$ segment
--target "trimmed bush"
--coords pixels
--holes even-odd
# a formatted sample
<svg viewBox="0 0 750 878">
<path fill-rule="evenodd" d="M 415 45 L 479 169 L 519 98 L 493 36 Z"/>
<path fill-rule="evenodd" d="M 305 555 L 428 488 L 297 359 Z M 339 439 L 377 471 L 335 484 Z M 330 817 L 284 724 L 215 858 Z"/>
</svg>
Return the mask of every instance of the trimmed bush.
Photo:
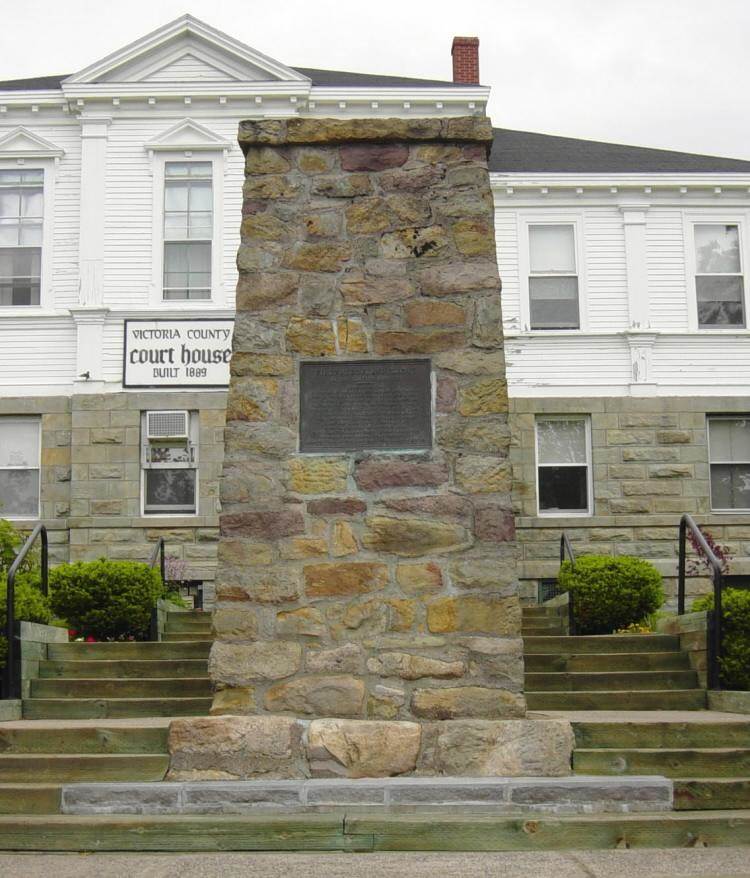
<svg viewBox="0 0 750 878">
<path fill-rule="evenodd" d="M 152 609 L 166 592 L 159 573 L 142 562 L 101 560 L 62 565 L 50 570 L 50 601 L 53 612 L 68 622 L 69 626 L 84 636 L 102 640 L 144 639 L 148 638 Z"/>
<path fill-rule="evenodd" d="M 16 578 L 14 591 L 15 621 L 25 621 L 48 625 L 52 618 L 52 615 L 47 598 L 43 595 L 36 582 L 34 574 L 24 573 L 19 573 Z M 5 575 L 0 575 L 0 667 L 4 666 L 4 661 L 7 650 L 7 642 L 4 635 L 7 619 L 6 612 L 7 590 L 7 581 Z"/>
<path fill-rule="evenodd" d="M 724 655 L 720 663 L 721 683 L 725 688 L 739 690 L 750 690 L 750 591 L 740 589 L 728 588 L 722 592 L 723 626 L 723 647 Z M 697 599 L 692 606 L 693 611 L 713 610 L 714 600 L 712 594 Z"/>
<path fill-rule="evenodd" d="M 562 564 L 559 576 L 559 587 L 572 595 L 576 634 L 609 634 L 642 621 L 661 606 L 664 600 L 661 576 L 654 566 L 642 559 L 626 556 L 611 556 L 584 555 L 576 559 L 574 567 L 569 560 Z"/>
</svg>

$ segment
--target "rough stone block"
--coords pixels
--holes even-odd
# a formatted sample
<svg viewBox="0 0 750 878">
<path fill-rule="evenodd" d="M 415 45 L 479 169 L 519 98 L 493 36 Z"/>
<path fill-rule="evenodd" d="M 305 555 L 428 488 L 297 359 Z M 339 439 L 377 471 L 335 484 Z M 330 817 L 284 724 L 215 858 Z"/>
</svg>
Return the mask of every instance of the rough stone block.
<svg viewBox="0 0 750 878">
<path fill-rule="evenodd" d="M 524 717 L 526 712 L 525 698 L 520 694 L 510 692 L 502 688 L 490 688 L 478 686 L 462 686 L 458 687 L 414 690 L 411 702 L 411 708 L 414 716 L 426 719 L 443 720 L 465 717 L 486 718 Z"/>
<path fill-rule="evenodd" d="M 276 680 L 293 675 L 301 666 L 302 649 L 299 644 L 287 641 L 257 641 L 249 643 L 230 643 L 217 640 L 212 646 L 209 661 L 209 672 L 213 681 L 232 686 L 243 686 L 256 681 Z"/>
<path fill-rule="evenodd" d="M 167 780 L 225 780 L 260 777 L 271 778 L 302 778 L 307 774 L 302 743 L 302 725 L 293 718 L 281 716 L 261 716 L 243 717 L 225 716 L 204 718 L 179 718 L 171 722 L 169 732 L 170 767 Z"/>
<path fill-rule="evenodd" d="M 367 530 L 362 540 L 364 546 L 370 550 L 410 557 L 434 553 L 452 552 L 471 545 L 471 538 L 465 528 L 444 522 L 413 518 L 392 518 L 384 516 L 374 516 L 366 520 Z"/>
<path fill-rule="evenodd" d="M 313 776 L 343 775 L 349 777 L 385 777 L 413 771 L 416 766 L 421 740 L 421 727 L 418 723 L 319 719 L 311 723 L 308 732 L 308 754 Z"/>
<path fill-rule="evenodd" d="M 516 719 L 495 721 L 479 720 L 460 720 L 435 723 L 425 730 L 425 741 L 418 769 L 446 775 L 464 776 L 548 777 L 566 776 L 571 773 L 571 758 L 575 742 L 571 725 L 567 720 Z"/>
<path fill-rule="evenodd" d="M 365 700 L 365 688 L 363 682 L 350 676 L 325 676 L 311 675 L 272 686 L 266 693 L 265 704 L 266 709 L 272 712 L 284 711 L 295 714 L 310 715 L 321 717 L 355 717 L 363 715 Z"/>
</svg>

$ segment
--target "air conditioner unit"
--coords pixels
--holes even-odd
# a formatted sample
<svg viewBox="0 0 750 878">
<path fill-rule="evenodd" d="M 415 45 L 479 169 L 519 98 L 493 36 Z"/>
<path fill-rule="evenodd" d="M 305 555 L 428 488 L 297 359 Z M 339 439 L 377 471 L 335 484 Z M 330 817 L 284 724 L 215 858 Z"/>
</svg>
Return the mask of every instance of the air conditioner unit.
<svg viewBox="0 0 750 878">
<path fill-rule="evenodd" d="M 146 436 L 149 440 L 172 439 L 188 439 L 189 415 L 188 411 L 152 411 L 146 413 Z"/>
</svg>

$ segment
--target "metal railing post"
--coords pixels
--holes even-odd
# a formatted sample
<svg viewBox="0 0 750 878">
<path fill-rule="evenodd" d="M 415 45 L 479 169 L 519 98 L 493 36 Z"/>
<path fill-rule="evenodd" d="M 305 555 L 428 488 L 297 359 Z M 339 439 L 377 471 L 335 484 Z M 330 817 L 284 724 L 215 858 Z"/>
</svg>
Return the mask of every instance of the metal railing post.
<svg viewBox="0 0 750 878">
<path fill-rule="evenodd" d="M 721 689 L 721 660 L 723 653 L 723 618 L 722 603 L 723 575 L 721 563 L 706 541 L 705 536 L 689 514 L 684 513 L 680 521 L 678 584 L 678 614 L 683 615 L 685 610 L 686 544 L 687 530 L 691 532 L 700 551 L 706 559 L 711 571 L 714 602 L 713 610 L 707 613 L 707 649 L 708 657 L 707 682 L 709 689 Z"/>
<path fill-rule="evenodd" d="M 565 559 L 566 553 L 571 561 L 571 566 L 575 566 L 575 555 L 567 534 L 563 532 L 560 538 L 560 562 L 561 566 Z M 568 635 L 573 636 L 576 631 L 573 593 L 568 590 Z"/>
<path fill-rule="evenodd" d="M 5 634 L 7 642 L 7 649 L 3 677 L 2 698 L 6 699 L 21 698 L 21 691 L 19 675 L 20 665 L 20 654 L 17 647 L 16 638 L 15 603 L 15 583 L 17 572 L 37 539 L 41 536 L 41 584 L 44 595 L 48 595 L 48 537 L 46 527 L 40 522 L 27 538 L 10 567 L 8 571 L 6 583 L 6 619 Z"/>
</svg>

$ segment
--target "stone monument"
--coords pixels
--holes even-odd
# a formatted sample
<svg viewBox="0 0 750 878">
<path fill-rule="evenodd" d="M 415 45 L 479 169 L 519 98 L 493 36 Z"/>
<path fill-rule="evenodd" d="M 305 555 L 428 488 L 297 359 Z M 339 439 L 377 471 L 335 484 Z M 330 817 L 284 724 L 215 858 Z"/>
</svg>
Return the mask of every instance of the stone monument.
<svg viewBox="0 0 750 878">
<path fill-rule="evenodd" d="M 404 774 L 566 774 L 571 735 L 568 724 L 526 720 L 509 445 L 508 408 L 498 274 L 487 157 L 493 134 L 488 118 L 440 119 L 284 119 L 243 122 L 239 134 L 246 161 L 235 335 L 227 407 L 221 526 L 210 672 L 215 688 L 212 718 L 172 723 L 172 777 L 302 777 L 312 775 L 378 776 Z"/>
</svg>

